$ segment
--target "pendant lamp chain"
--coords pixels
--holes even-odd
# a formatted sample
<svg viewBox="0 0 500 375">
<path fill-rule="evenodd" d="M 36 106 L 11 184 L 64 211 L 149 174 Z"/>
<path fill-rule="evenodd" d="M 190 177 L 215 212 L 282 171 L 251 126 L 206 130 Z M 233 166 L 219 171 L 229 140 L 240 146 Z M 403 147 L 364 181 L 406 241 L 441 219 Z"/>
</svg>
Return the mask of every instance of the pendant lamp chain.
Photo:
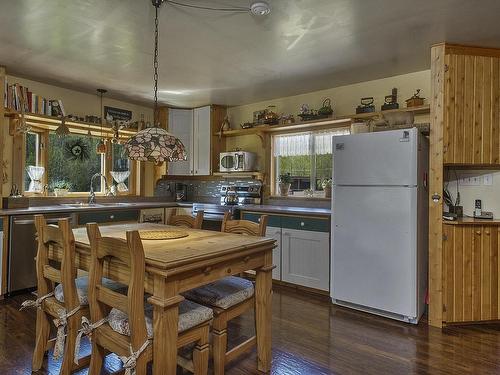
<svg viewBox="0 0 500 375">
<path fill-rule="evenodd" d="M 153 126 L 155 127 L 159 125 L 158 116 L 158 44 L 159 34 L 158 27 L 159 23 L 158 18 L 159 6 L 161 5 L 161 1 L 154 3 L 155 7 L 155 30 L 154 53 L 154 61 L 153 63 L 154 69 L 154 119 Z"/>
</svg>

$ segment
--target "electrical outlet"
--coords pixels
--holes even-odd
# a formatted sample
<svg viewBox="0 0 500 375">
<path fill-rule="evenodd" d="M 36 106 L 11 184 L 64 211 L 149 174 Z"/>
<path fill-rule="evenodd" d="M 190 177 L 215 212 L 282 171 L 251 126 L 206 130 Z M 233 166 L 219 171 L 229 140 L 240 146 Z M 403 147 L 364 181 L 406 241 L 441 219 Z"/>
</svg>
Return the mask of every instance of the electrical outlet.
<svg viewBox="0 0 500 375">
<path fill-rule="evenodd" d="M 459 185 L 462 186 L 479 186 L 483 183 L 482 182 L 481 176 L 469 175 L 463 175 L 459 180 Z"/>
<path fill-rule="evenodd" d="M 493 174 L 486 174 L 484 175 L 483 176 L 483 185 L 493 185 Z"/>
</svg>

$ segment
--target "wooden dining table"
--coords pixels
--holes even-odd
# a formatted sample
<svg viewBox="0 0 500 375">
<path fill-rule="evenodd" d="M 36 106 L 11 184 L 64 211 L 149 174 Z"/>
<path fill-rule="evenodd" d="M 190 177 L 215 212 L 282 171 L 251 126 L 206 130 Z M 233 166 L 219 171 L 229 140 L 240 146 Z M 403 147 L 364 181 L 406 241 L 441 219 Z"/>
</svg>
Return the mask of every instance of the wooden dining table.
<svg viewBox="0 0 500 375">
<path fill-rule="evenodd" d="M 182 238 L 163 240 L 143 240 L 146 267 L 145 280 L 145 290 L 152 295 L 147 301 L 153 305 L 153 374 L 158 375 L 176 375 L 178 324 L 178 305 L 185 299 L 180 293 L 228 276 L 251 270 L 256 271 L 255 292 L 255 308 L 257 352 L 257 369 L 263 372 L 269 372 L 271 365 L 271 334 L 272 292 L 272 251 L 276 244 L 275 239 L 201 230 L 189 229 L 149 223 L 105 225 L 100 227 L 102 236 L 126 239 L 126 231 L 137 230 L 151 230 L 172 229 L 185 231 L 188 235 Z M 76 255 L 76 264 L 79 269 L 88 271 L 90 263 L 90 248 L 86 228 L 74 228 Z M 126 284 L 129 280 L 128 272 L 125 266 L 116 260 L 110 260 L 105 267 L 107 277 Z M 58 261 L 61 256 L 60 249 L 52 248 L 50 258 Z"/>
</svg>

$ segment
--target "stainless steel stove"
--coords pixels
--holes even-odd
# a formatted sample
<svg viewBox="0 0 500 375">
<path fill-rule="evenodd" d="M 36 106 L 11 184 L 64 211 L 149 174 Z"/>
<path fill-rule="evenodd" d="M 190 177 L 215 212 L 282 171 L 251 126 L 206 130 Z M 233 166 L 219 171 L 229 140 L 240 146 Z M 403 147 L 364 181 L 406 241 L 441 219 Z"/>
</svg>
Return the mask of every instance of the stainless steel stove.
<svg viewBox="0 0 500 375">
<path fill-rule="evenodd" d="M 220 189 L 220 204 L 194 203 L 192 210 L 193 215 L 196 215 L 198 211 L 203 210 L 204 212 L 204 222 L 203 229 L 209 229 L 220 230 L 220 225 L 226 212 L 230 212 L 233 216 L 236 209 L 246 204 L 261 204 L 262 200 L 262 183 L 259 181 L 236 181 L 222 185 Z"/>
</svg>

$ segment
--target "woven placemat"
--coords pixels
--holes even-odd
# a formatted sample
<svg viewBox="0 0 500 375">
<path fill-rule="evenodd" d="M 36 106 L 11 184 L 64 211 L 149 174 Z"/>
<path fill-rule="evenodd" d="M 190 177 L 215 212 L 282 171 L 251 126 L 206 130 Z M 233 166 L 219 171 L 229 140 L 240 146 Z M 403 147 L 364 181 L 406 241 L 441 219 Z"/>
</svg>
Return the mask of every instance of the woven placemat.
<svg viewBox="0 0 500 375">
<path fill-rule="evenodd" d="M 176 239 L 185 237 L 189 236 L 187 232 L 179 230 L 140 230 L 139 233 L 141 239 L 146 240 L 159 240 Z"/>
</svg>

